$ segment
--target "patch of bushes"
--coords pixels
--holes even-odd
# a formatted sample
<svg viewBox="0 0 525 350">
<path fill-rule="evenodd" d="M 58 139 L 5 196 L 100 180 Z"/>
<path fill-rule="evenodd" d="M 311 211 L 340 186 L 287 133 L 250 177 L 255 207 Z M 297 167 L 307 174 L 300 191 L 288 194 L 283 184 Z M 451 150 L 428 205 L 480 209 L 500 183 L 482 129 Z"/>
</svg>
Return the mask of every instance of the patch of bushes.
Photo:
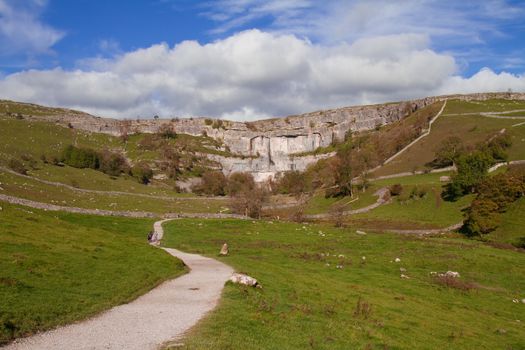
<svg viewBox="0 0 525 350">
<path fill-rule="evenodd" d="M 98 169 L 100 165 L 99 156 L 96 151 L 86 148 L 82 148 L 70 145 L 65 148 L 62 155 L 62 159 L 63 163 L 76 168 L 85 168 Z"/>
<path fill-rule="evenodd" d="M 83 148 L 70 145 L 63 150 L 62 159 L 63 163 L 76 168 L 88 168 L 101 171 L 111 176 L 118 176 L 122 173 L 129 173 L 129 166 L 125 158 L 119 153 L 112 152 L 107 150 L 100 152 L 87 148 Z"/>
</svg>

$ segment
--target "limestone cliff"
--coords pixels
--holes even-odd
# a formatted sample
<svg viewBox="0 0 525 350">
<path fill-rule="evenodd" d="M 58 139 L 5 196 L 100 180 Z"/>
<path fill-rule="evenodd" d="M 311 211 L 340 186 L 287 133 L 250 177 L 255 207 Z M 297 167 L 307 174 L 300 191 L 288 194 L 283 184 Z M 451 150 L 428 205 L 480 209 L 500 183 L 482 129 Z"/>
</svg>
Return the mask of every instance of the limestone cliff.
<svg viewBox="0 0 525 350">
<path fill-rule="evenodd" d="M 220 163 L 225 174 L 236 171 L 247 171 L 253 173 L 257 180 L 261 181 L 281 172 L 291 170 L 302 170 L 322 157 L 330 156 L 330 154 L 320 155 L 297 156 L 297 154 L 310 152 L 329 145 L 336 139 L 342 139 L 348 131 L 363 131 L 400 120 L 411 113 L 433 103 L 447 99 L 480 100 L 499 98 L 525 100 L 525 93 L 483 93 L 481 94 L 440 96 L 401 102 L 373 105 L 348 107 L 314 112 L 300 115 L 245 123 L 224 120 L 220 123 L 205 118 L 175 119 L 122 120 L 96 117 L 83 113 L 66 110 L 61 114 L 47 116 L 43 115 L 31 118 L 44 119 L 75 128 L 93 132 L 105 133 L 118 136 L 124 133 L 156 133 L 162 125 L 169 124 L 179 133 L 194 135 L 205 134 L 215 139 L 221 140 L 230 151 L 240 157 L 226 157 L 208 154 L 209 158 Z"/>
</svg>

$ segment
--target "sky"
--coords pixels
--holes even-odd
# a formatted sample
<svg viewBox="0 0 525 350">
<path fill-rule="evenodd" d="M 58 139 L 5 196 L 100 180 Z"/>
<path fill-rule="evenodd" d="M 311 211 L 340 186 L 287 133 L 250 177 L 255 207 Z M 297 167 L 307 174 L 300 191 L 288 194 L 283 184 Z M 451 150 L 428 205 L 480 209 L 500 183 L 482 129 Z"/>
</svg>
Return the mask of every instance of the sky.
<svg viewBox="0 0 525 350">
<path fill-rule="evenodd" d="M 166 0 L 0 0 L 0 98 L 78 109 L 100 116 L 123 118 L 179 117 L 202 116 L 246 121 L 353 105 L 388 102 L 444 94 L 498 91 L 525 92 L 525 0 L 397 0 L 218 0 L 214 1 Z"/>
</svg>

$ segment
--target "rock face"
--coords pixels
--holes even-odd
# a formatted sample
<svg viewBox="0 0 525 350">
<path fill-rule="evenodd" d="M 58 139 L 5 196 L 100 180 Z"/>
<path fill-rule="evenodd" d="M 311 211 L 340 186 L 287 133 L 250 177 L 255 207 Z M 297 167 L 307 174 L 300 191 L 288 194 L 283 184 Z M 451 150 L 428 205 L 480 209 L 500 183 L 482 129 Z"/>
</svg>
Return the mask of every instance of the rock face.
<svg viewBox="0 0 525 350">
<path fill-rule="evenodd" d="M 35 119 L 52 121 L 65 126 L 92 132 L 106 133 L 117 136 L 127 133 L 156 133 L 163 124 L 172 125 L 176 132 L 195 136 L 206 135 L 222 142 L 236 157 L 226 157 L 214 155 L 207 156 L 220 163 L 225 174 L 237 171 L 251 172 L 257 181 L 263 181 L 285 171 L 294 170 L 305 170 L 307 166 L 322 158 L 331 156 L 331 154 L 317 155 L 303 155 L 318 148 L 328 146 L 335 140 L 342 140 L 347 132 L 368 130 L 400 120 L 409 114 L 430 104 L 448 99 L 483 100 L 498 98 L 525 100 L 525 93 L 485 93 L 479 94 L 441 96 L 401 102 L 375 105 L 348 107 L 314 112 L 283 118 L 263 120 L 246 123 L 223 120 L 220 125 L 204 118 L 176 119 L 121 120 L 95 117 L 88 114 L 65 110 L 63 115 L 29 117 Z"/>
</svg>

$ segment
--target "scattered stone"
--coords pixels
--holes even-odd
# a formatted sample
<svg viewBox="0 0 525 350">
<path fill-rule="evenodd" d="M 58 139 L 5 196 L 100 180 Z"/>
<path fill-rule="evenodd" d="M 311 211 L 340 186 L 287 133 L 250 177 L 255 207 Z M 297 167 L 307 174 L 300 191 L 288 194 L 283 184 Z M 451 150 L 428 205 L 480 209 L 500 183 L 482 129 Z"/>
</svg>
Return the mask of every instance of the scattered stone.
<svg viewBox="0 0 525 350">
<path fill-rule="evenodd" d="M 358 230 L 357 229 L 356 234 L 361 235 L 366 235 L 366 232 Z"/>
<path fill-rule="evenodd" d="M 410 277 L 404 274 L 401 274 L 400 277 L 404 279 L 409 279 Z"/>
<path fill-rule="evenodd" d="M 401 259 L 396 257 L 394 261 L 397 263 L 401 261 Z"/>
<path fill-rule="evenodd" d="M 224 243 L 221 249 L 219 254 L 223 256 L 224 256 L 228 255 L 229 251 L 229 248 L 227 243 Z"/>
<path fill-rule="evenodd" d="M 524 304 L 525 304 L 525 298 L 520 301 Z M 1 206 L 0 209 L 1 211 Z"/>
<path fill-rule="evenodd" d="M 505 334 L 508 332 L 504 329 L 498 329 L 497 328 L 496 333 L 501 334 Z"/>
<path fill-rule="evenodd" d="M 460 276 L 461 275 L 457 272 L 453 271 L 448 271 L 445 273 L 439 274 L 440 277 L 446 277 L 459 278 Z"/>
<path fill-rule="evenodd" d="M 343 267 L 343 265 L 337 265 L 336 268 L 338 269 L 342 269 Z"/>
<path fill-rule="evenodd" d="M 439 182 L 448 182 L 452 179 L 451 178 L 450 176 L 440 176 L 439 180 L 441 181 Z"/>
<path fill-rule="evenodd" d="M 405 268 L 401 267 L 400 270 L 400 272 L 406 272 L 407 270 Z"/>
<path fill-rule="evenodd" d="M 513 303 L 517 303 L 521 302 L 517 299 L 513 299 L 513 301 L 512 299 Z"/>
<path fill-rule="evenodd" d="M 362 256 L 362 260 L 365 261 L 366 259 L 366 257 L 364 256 Z"/>
<path fill-rule="evenodd" d="M 257 287 L 261 288 L 261 287 L 256 279 L 245 274 L 233 273 L 234 274 L 230 277 L 230 281 L 234 283 L 239 284 L 255 287 Z"/>
</svg>

